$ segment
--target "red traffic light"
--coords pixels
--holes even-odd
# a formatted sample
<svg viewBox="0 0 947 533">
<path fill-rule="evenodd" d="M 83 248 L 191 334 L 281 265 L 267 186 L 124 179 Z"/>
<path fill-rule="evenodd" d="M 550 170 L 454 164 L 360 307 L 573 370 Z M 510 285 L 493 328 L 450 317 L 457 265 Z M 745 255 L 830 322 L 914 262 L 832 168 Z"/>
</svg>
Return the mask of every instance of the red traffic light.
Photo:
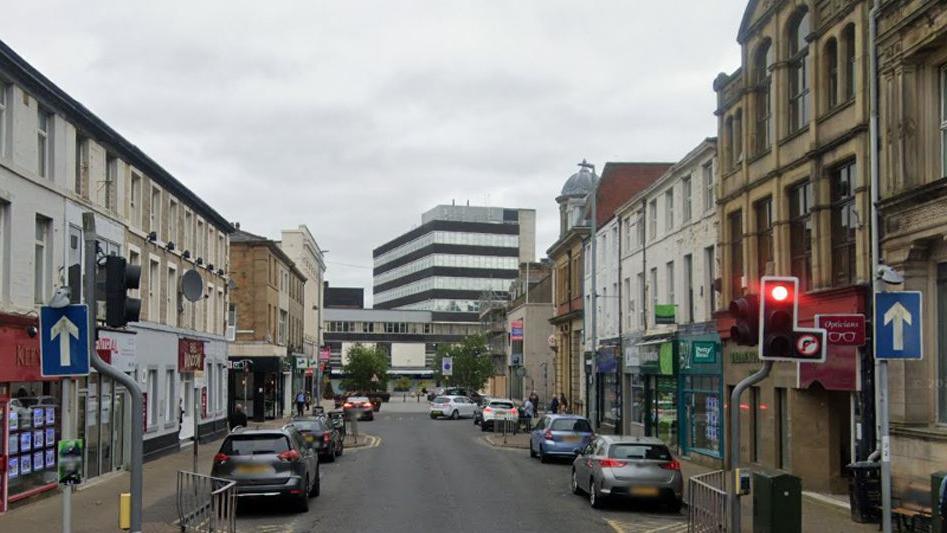
<svg viewBox="0 0 947 533">
<path fill-rule="evenodd" d="M 782 302 L 786 300 L 789 296 L 790 290 L 784 285 L 776 285 L 771 288 L 770 292 L 770 296 L 777 302 Z"/>
</svg>

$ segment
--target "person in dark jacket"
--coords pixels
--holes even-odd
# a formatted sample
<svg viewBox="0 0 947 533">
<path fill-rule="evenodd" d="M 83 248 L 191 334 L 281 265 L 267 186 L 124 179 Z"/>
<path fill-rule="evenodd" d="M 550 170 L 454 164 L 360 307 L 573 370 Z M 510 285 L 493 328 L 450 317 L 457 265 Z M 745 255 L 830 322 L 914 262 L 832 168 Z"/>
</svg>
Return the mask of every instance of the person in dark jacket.
<svg viewBox="0 0 947 533">
<path fill-rule="evenodd" d="M 243 410 L 242 404 L 236 404 L 233 411 L 228 418 L 228 424 L 231 431 L 235 428 L 239 426 L 247 427 L 247 417 Z"/>
<path fill-rule="evenodd" d="M 553 399 L 551 400 L 550 407 L 550 412 L 553 414 L 558 414 L 559 410 L 559 399 L 557 396 L 553 396 Z"/>
</svg>

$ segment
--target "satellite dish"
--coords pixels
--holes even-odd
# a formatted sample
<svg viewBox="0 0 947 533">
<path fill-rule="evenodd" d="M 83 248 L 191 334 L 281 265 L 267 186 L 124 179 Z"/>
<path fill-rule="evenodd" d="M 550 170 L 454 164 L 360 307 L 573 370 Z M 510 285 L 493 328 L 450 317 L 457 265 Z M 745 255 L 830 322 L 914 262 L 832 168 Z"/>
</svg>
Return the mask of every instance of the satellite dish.
<svg viewBox="0 0 947 533">
<path fill-rule="evenodd" d="M 204 283 L 202 278 L 198 271 L 194 269 L 190 269 L 182 276 L 181 283 L 181 289 L 186 299 L 192 302 L 198 301 L 202 298 L 204 290 Z"/>
</svg>

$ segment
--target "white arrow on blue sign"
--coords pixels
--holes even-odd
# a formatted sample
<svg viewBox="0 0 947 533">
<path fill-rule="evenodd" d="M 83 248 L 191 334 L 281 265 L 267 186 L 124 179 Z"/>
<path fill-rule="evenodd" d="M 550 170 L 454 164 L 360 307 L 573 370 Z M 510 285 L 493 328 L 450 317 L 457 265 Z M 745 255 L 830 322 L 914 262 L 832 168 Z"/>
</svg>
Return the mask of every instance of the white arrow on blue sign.
<svg viewBox="0 0 947 533">
<path fill-rule="evenodd" d="M 41 372 L 43 377 L 64 377 L 85 376 L 89 374 L 90 358 L 88 348 L 88 309 L 86 305 L 70 305 L 62 308 L 43 306 L 40 311 L 40 324 Z"/>
<path fill-rule="evenodd" d="M 875 357 L 882 359 L 923 359 L 922 311 L 922 293 L 917 291 L 875 293 Z"/>
</svg>

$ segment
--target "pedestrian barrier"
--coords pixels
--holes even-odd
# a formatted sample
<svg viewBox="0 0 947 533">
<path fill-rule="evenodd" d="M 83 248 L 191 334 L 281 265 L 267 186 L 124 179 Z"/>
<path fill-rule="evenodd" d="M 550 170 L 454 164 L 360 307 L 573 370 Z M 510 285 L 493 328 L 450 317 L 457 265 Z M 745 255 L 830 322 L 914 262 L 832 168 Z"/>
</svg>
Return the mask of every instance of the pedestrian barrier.
<svg viewBox="0 0 947 533">
<path fill-rule="evenodd" d="M 179 524 L 181 531 L 191 531 L 205 533 L 234 533 L 236 529 L 236 506 L 237 500 L 236 483 L 230 480 L 222 479 L 186 471 L 178 471 L 176 498 Z"/>
<path fill-rule="evenodd" d="M 727 531 L 727 508 L 726 471 L 720 470 L 692 476 L 688 482 L 688 533 L 718 533 Z"/>
<path fill-rule="evenodd" d="M 516 434 L 517 432 L 517 428 L 518 420 L 502 419 L 494 419 L 491 424 L 493 432 L 502 434 L 503 438 L 503 443 L 507 444 L 507 435 Z"/>
</svg>

